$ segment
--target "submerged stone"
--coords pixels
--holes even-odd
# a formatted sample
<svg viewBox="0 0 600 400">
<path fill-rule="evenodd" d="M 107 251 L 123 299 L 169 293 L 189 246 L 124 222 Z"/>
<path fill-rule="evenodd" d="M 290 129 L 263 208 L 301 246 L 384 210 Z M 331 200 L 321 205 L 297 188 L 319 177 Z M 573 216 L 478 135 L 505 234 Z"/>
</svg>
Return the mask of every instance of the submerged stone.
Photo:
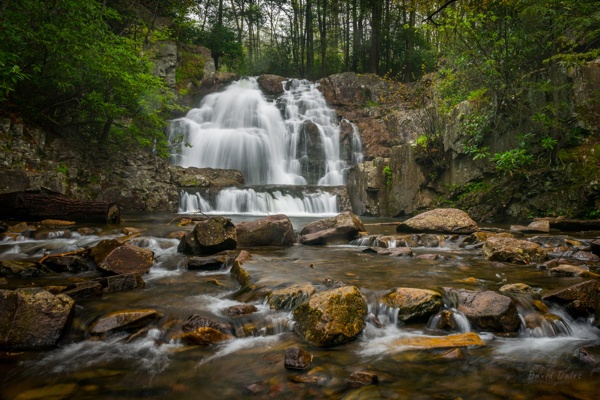
<svg viewBox="0 0 600 400">
<path fill-rule="evenodd" d="M 284 361 L 284 366 L 289 369 L 298 369 L 300 370 L 305 369 L 312 363 L 313 357 L 310 353 L 303 349 L 295 347 L 286 349 Z"/>
<path fill-rule="evenodd" d="M 487 345 L 476 332 L 468 332 L 466 333 L 438 337 L 428 336 L 413 336 L 400 339 L 394 342 L 394 345 L 399 346 L 404 346 L 416 349 L 431 349 L 468 347 L 473 346 L 481 347 Z"/>
</svg>

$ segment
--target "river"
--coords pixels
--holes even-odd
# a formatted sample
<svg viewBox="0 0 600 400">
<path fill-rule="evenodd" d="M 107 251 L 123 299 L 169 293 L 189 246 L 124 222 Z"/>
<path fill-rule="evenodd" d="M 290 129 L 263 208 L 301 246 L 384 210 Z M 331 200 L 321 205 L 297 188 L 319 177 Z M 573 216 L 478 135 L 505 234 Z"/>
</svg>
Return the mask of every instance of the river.
<svg viewBox="0 0 600 400">
<path fill-rule="evenodd" d="M 378 317 L 378 324 L 370 320 L 356 341 L 328 349 L 309 346 L 293 329 L 294 323 L 290 312 L 271 310 L 259 295 L 252 299 L 226 271 L 199 272 L 187 270 L 182 262 L 185 256 L 177 251 L 178 239 L 167 239 L 169 233 L 182 229 L 173 222 L 176 215 L 127 215 L 120 227 L 95 226 L 96 235 L 40 240 L 6 240 L 0 243 L 0 259 L 39 259 L 47 252 L 57 253 L 93 245 L 102 239 L 123 236 L 119 229 L 124 226 L 140 228 L 144 233 L 132 242 L 155 252 L 155 262 L 145 277 L 146 289 L 107 294 L 100 298 L 77 301 L 75 318 L 70 331 L 54 350 L 0 352 L 0 399 L 222 399 L 253 398 L 432 399 L 500 399 L 561 398 L 596 399 L 600 391 L 597 371 L 576 359 L 575 351 L 583 346 L 599 343 L 600 331 L 588 321 L 573 321 L 561 308 L 548 304 L 568 328 L 568 332 L 554 337 L 539 337 L 523 330 L 512 335 L 477 332 L 487 345 L 448 354 L 446 350 L 421 350 L 397 344 L 399 338 L 441 334 L 423 324 L 398 325 L 389 311 L 381 307 L 379 301 L 385 292 L 398 287 L 409 287 L 439 290 L 446 287 L 496 291 L 504 283 L 525 282 L 543 293 L 582 282 L 585 278 L 557 277 L 531 266 L 500 264 L 484 260 L 479 249 L 458 246 L 462 238 L 456 238 L 437 248 L 413 248 L 415 254 L 439 254 L 439 259 L 420 259 L 416 257 L 393 257 L 364 253 L 365 246 L 348 245 L 316 247 L 298 245 L 282 248 L 269 247 L 249 249 L 252 259 L 244 264 L 257 294 L 261 288 L 275 289 L 306 281 L 323 291 L 331 281 L 357 286 L 368 300 L 371 313 Z M 132 308 L 152 308 L 165 315 L 156 324 L 134 336 L 116 335 L 100 339 L 90 336 L 86 330 L 94 320 L 108 312 Z M 219 344 L 204 346 L 185 346 L 176 336 L 182 324 L 193 313 L 236 326 L 236 338 Z M 63 285 L 99 274 L 95 270 L 77 274 L 62 273 L 34 280 L 7 279 L 0 289 L 31 285 Z M 302 347 L 315 357 L 308 369 L 295 371 L 284 368 L 284 354 L 288 347 Z M 347 383 L 348 377 L 356 371 L 370 371 L 378 376 L 379 383 L 356 388 Z M 225 309 L 244 301 L 255 304 L 259 311 L 241 319 L 228 317 Z M 394 226 L 379 224 L 383 220 L 364 218 L 369 234 L 393 234 Z M 296 231 L 317 217 L 291 217 Z M 233 223 L 257 217 L 233 215 Z"/>
</svg>

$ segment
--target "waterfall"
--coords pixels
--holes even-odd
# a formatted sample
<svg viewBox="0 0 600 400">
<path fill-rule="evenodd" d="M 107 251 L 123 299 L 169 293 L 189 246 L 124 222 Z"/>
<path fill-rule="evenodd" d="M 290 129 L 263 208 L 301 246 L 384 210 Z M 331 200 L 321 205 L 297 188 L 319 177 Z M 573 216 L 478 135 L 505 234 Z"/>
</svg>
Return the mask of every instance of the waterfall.
<svg viewBox="0 0 600 400">
<path fill-rule="evenodd" d="M 362 160 L 362 147 L 356 127 L 347 121 L 339 120 L 335 111 L 329 107 L 317 84 L 304 80 L 292 80 L 284 82 L 284 92 L 274 101 L 267 100 L 260 89 L 256 78 L 245 78 L 233 83 L 222 92 L 210 94 L 203 99 L 199 107 L 189 111 L 185 117 L 172 121 L 169 131 L 169 139 L 176 151 L 170 156 L 172 164 L 184 167 L 204 167 L 241 170 L 248 188 L 228 188 L 217 198 L 210 202 L 204 194 L 183 192 L 180 198 L 180 212 L 202 211 L 225 213 L 266 213 L 277 212 L 301 214 L 334 214 L 338 212 L 336 195 L 328 193 L 325 187 L 344 185 L 348 167 Z M 289 193 L 264 192 L 254 187 L 258 185 L 275 185 L 294 186 L 315 185 L 324 188 L 320 193 L 304 193 L 296 197 Z"/>
</svg>

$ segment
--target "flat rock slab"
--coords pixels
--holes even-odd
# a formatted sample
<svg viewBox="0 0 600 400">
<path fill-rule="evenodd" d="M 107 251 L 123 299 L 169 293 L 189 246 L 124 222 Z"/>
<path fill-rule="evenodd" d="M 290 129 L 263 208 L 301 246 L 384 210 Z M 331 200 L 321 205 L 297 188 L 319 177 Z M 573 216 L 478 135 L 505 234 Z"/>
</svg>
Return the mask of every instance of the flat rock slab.
<svg viewBox="0 0 600 400">
<path fill-rule="evenodd" d="M 97 268 L 105 272 L 116 274 L 141 273 L 142 274 L 148 272 L 152 265 L 154 260 L 154 255 L 152 251 L 113 239 L 114 240 L 104 240 L 100 242 L 92 249 L 90 253 L 96 264 Z"/>
<path fill-rule="evenodd" d="M 153 309 L 135 309 L 133 310 L 124 310 L 113 312 L 102 317 L 93 323 L 89 328 L 90 333 L 97 335 L 117 331 L 126 331 L 138 329 L 143 327 L 162 316 L 160 313 Z"/>
<path fill-rule="evenodd" d="M 412 232 L 435 233 L 470 234 L 476 231 L 478 228 L 477 224 L 471 219 L 467 213 L 461 210 L 452 208 L 439 208 L 418 215 L 400 223 L 396 228 L 396 232 Z"/>
<path fill-rule="evenodd" d="M 394 342 L 394 346 L 403 346 L 410 347 L 414 349 L 435 349 L 461 347 L 467 347 L 474 346 L 481 347 L 487 345 L 479 336 L 479 335 L 473 332 L 438 337 L 424 336 L 418 336 L 402 338 Z"/>
</svg>

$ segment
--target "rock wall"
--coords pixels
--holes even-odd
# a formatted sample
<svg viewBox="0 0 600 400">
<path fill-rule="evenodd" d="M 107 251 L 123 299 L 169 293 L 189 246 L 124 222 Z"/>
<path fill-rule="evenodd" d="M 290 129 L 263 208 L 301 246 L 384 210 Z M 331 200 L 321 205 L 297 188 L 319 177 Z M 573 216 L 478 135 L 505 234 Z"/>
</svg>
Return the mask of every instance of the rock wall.
<svg viewBox="0 0 600 400">
<path fill-rule="evenodd" d="M 90 147 L 74 138 L 62 137 L 52 137 L 39 128 L 31 127 L 8 117 L 2 117 L 0 121 L 0 135 L 3 145 L 0 154 L 0 194 L 31 189 L 45 188 L 80 200 L 103 200 L 117 202 L 124 212 L 177 212 L 180 187 L 217 187 L 243 184 L 243 178 L 240 171 L 174 167 L 165 160 L 150 153 L 140 150 L 125 152 L 120 150 Z"/>
</svg>

